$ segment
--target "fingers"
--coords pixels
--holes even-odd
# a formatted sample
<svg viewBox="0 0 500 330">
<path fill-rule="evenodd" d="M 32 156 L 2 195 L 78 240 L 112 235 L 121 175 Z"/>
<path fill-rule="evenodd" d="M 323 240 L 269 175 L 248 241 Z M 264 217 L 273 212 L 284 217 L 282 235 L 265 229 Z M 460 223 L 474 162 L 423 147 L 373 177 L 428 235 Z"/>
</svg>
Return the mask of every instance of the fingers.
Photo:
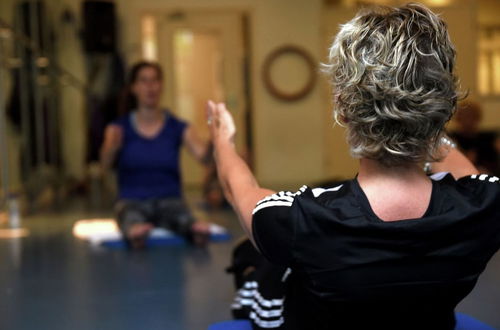
<svg viewBox="0 0 500 330">
<path fill-rule="evenodd" d="M 207 124 L 210 126 L 212 123 L 214 116 L 214 110 L 216 106 L 214 102 L 212 100 L 208 100 L 206 106 L 206 112 Z"/>
<path fill-rule="evenodd" d="M 235 126 L 233 118 L 231 114 L 227 109 L 224 103 L 220 103 L 219 106 L 219 112 L 218 117 L 219 115 L 219 120 L 223 122 L 225 126 L 225 128 L 231 133 L 229 134 L 234 134 L 235 130 Z"/>
<path fill-rule="evenodd" d="M 207 103 L 206 108 L 207 124 L 209 129 L 210 137 L 212 141 L 216 139 L 217 133 L 217 124 L 216 126 L 217 118 L 217 107 L 216 103 L 211 100 L 210 99 Z"/>
<path fill-rule="evenodd" d="M 216 103 L 209 99 L 206 106 L 207 116 L 207 123 L 209 127 L 212 139 L 222 138 L 223 139 L 232 140 L 236 130 L 233 118 L 231 114 L 227 109 L 225 103 Z"/>
<path fill-rule="evenodd" d="M 207 121 L 208 125 L 217 124 L 214 126 L 218 126 L 219 121 L 221 114 L 225 109 L 225 107 L 224 103 L 216 103 L 211 100 L 207 101 L 206 111 Z"/>
<path fill-rule="evenodd" d="M 212 100 L 208 100 L 207 103 L 206 108 L 206 112 L 207 118 L 210 118 L 213 114 L 214 109 L 216 108 L 216 104 Z"/>
</svg>

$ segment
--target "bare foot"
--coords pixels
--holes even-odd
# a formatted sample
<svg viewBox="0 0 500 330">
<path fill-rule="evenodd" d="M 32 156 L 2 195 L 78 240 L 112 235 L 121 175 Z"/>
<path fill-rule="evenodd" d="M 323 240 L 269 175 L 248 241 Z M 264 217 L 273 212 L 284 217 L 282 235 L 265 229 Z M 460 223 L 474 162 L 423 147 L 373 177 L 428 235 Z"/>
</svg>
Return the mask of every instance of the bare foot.
<svg viewBox="0 0 500 330">
<path fill-rule="evenodd" d="M 137 223 L 139 224 L 135 224 L 130 227 L 127 233 L 127 237 L 130 241 L 132 248 L 136 249 L 140 249 L 145 247 L 146 240 L 149 233 L 153 228 L 154 226 L 150 223 Z"/>
<path fill-rule="evenodd" d="M 210 226 L 207 222 L 197 221 L 192 224 L 191 229 L 192 234 L 193 244 L 197 246 L 202 247 L 206 246 L 209 240 L 210 234 Z"/>
</svg>

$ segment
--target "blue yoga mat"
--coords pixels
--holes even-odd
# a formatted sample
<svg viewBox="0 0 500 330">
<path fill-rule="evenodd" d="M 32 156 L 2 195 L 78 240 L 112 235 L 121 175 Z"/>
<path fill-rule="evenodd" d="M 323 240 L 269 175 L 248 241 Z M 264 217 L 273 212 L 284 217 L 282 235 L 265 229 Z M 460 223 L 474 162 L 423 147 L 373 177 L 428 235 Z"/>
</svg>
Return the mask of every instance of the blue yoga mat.
<svg viewBox="0 0 500 330">
<path fill-rule="evenodd" d="M 252 326 L 250 322 L 247 320 L 231 320 L 229 321 L 224 321 L 213 324 L 209 326 L 207 330 L 252 330 Z"/>
<path fill-rule="evenodd" d="M 486 324 L 470 316 L 460 313 L 456 313 L 456 318 L 457 322 L 455 330 L 493 330 L 495 329 Z M 230 320 L 216 323 L 209 326 L 207 330 L 251 330 L 252 328 L 250 321 L 246 320 Z"/>
<path fill-rule="evenodd" d="M 146 242 L 146 247 L 176 246 L 183 245 L 188 243 L 184 237 L 177 235 L 173 235 L 168 237 L 158 237 L 148 238 Z M 121 240 L 112 240 L 104 241 L 100 244 L 108 248 L 117 249 L 127 248 L 126 244 L 124 240 L 120 239 Z M 223 242 L 231 240 L 231 235 L 228 233 L 218 233 L 216 234 L 211 234 L 209 240 L 211 242 Z"/>
</svg>

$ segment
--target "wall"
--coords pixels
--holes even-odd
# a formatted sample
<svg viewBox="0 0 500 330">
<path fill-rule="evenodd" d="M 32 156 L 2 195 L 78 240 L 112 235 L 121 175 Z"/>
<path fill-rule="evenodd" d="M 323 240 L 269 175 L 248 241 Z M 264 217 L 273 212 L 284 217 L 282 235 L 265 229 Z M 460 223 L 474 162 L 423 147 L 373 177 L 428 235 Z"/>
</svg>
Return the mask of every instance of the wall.
<svg viewBox="0 0 500 330">
<path fill-rule="evenodd" d="M 260 1 L 258 9 L 252 22 L 254 59 L 253 75 L 255 114 L 254 128 L 256 169 L 259 179 L 264 183 L 276 186 L 283 185 L 299 185 L 316 181 L 323 178 L 323 137 L 322 132 L 323 124 L 323 102 L 320 84 L 304 99 L 290 103 L 285 103 L 274 98 L 265 90 L 260 78 L 262 65 L 266 56 L 279 45 L 286 44 L 294 44 L 305 48 L 313 57 L 316 62 L 321 61 L 321 38 L 320 34 L 321 14 L 321 1 L 306 1 L 296 0 L 290 1 Z"/>
<path fill-rule="evenodd" d="M 73 86 L 67 85 L 61 85 L 61 91 L 60 129 L 62 138 L 61 143 L 61 148 L 63 163 L 65 174 L 79 180 L 83 179 L 86 175 L 87 127 L 87 111 L 84 91 Z M 82 82 L 86 82 L 85 61 L 82 47 L 82 43 L 79 37 L 79 30 L 82 24 L 80 11 L 81 7 L 80 1 L 76 0 L 61 0 L 60 4 L 56 7 L 54 16 L 58 17 L 64 8 L 70 9 L 75 14 L 76 24 L 58 24 L 58 61 L 61 67 L 65 68 Z"/>
<path fill-rule="evenodd" d="M 59 121 L 60 125 L 61 147 L 63 166 L 65 170 L 64 174 L 80 179 L 84 178 L 85 172 L 86 130 L 84 115 L 85 111 L 84 104 L 84 96 L 81 89 L 65 85 L 59 90 L 61 98 L 61 108 Z M 69 71 L 83 82 L 85 81 L 84 64 L 78 35 L 80 27 L 80 0 L 54 0 L 46 3 L 49 20 L 54 23 L 58 60 L 58 64 Z M 21 187 L 20 169 L 20 137 L 17 131 L 9 127 L 8 131 L 9 139 L 9 153 L 11 180 L 11 186 L 15 191 Z M 13 26 L 14 6 L 19 1 L 11 0 L 1 0 L 0 5 L 0 17 L 9 24 Z M 69 8 L 75 15 L 76 20 L 74 25 L 65 25 L 60 23 L 61 13 L 64 8 Z M 10 76 L 6 78 L 4 94 L 9 95 Z M 8 44 L 13 43 L 8 40 Z"/>
<path fill-rule="evenodd" d="M 325 178 L 333 179 L 340 178 L 350 178 L 356 174 L 359 166 L 358 161 L 350 156 L 349 149 L 346 141 L 344 128 L 334 124 L 332 117 L 332 112 L 333 108 L 332 104 L 330 84 L 323 80 L 323 129 L 325 142 L 323 151 L 325 155 Z M 323 11 L 322 20 L 322 60 L 326 61 L 328 53 L 328 48 L 330 47 L 334 37 L 338 32 L 341 24 L 346 22 L 354 16 L 356 12 L 356 8 L 351 7 L 329 6 Z"/>
<path fill-rule="evenodd" d="M 266 91 L 261 82 L 261 69 L 266 56 L 277 47 L 284 44 L 294 44 L 305 48 L 318 63 L 325 60 L 326 48 L 340 23 L 351 17 L 356 9 L 323 5 L 323 0 L 183 0 L 116 0 L 120 30 L 120 48 L 125 55 L 128 63 L 132 63 L 141 57 L 140 19 L 142 14 L 151 10 L 165 13 L 178 9 L 191 9 L 211 11 L 220 10 L 232 10 L 248 13 L 250 20 L 251 30 L 252 98 L 254 110 L 253 125 L 255 170 L 261 183 L 276 189 L 287 188 L 294 189 L 303 184 L 333 177 L 350 177 L 357 172 L 357 162 L 351 159 L 344 141 L 343 128 L 332 126 L 329 90 L 324 78 L 320 77 L 314 91 L 304 99 L 297 102 L 288 103 L 277 100 Z M 464 88 L 469 88 L 472 96 L 480 99 L 485 110 L 483 127 L 500 128 L 500 102 L 499 98 L 482 98 L 475 95 L 476 73 L 476 32 L 478 22 L 499 23 L 499 2 L 495 0 L 483 0 L 478 3 L 471 0 L 459 0 L 449 7 L 436 9 L 448 22 L 450 33 L 458 49 L 458 71 Z M 85 164 L 86 127 L 82 125 L 85 112 L 82 94 L 71 87 L 63 87 L 63 110 L 61 114 L 61 131 L 63 138 L 63 156 L 66 170 L 71 175 L 82 179 L 85 175 Z M 80 26 L 81 0 L 54 0 L 49 2 L 55 10 L 52 16 L 57 18 L 63 8 L 70 7 L 77 17 L 77 26 L 64 26 L 58 31 L 60 50 L 59 60 L 61 64 L 83 80 L 84 76 L 84 62 L 75 29 Z M 1 0 L 0 5 L 0 16 L 10 22 L 14 0 Z M 11 147 L 16 148 L 15 140 Z"/>
<path fill-rule="evenodd" d="M 20 170 L 20 153 L 19 155 L 20 138 L 18 133 L 14 126 L 10 124 L 8 120 L 6 122 L 6 132 L 0 132 L 2 138 L 6 136 L 7 155 L 0 155 L 3 157 L 7 157 L 8 159 L 7 163 L 9 179 L 9 188 L 15 191 L 19 190 L 21 187 Z M 6 105 L 11 89 L 11 81 L 10 72 L 1 66 L 0 70 L 2 70 L 1 77 L 1 88 L 0 93 L 2 93 L 2 100 Z M 0 18 L 7 23 L 11 24 L 13 20 L 13 0 L 6 0 L 4 1 L 0 1 Z M 9 40 L 3 40 L 2 47 L 3 47 L 2 51 L 7 53 L 0 54 L 0 57 L 13 50 Z M 0 162 L 0 166 L 2 166 L 4 162 Z"/>
<path fill-rule="evenodd" d="M 480 101 L 483 106 L 484 115 L 483 128 L 496 129 L 500 128 L 500 97 L 490 98 L 480 97 L 477 93 L 477 25 L 483 23 L 500 23 L 500 2 L 488 0 L 478 2 L 470 0 L 452 1 L 451 6 L 443 7 L 431 7 L 435 12 L 440 14 L 447 23 L 450 36 L 457 49 L 457 63 L 456 72 L 460 80 L 461 90 L 469 92 L 469 97 Z M 326 177 L 349 177 L 355 174 L 358 168 L 357 162 L 352 160 L 344 143 L 344 130 L 337 126 L 332 128 L 331 122 L 325 122 L 324 132 L 325 136 Z M 323 14 L 323 49 L 329 47 L 333 36 L 337 33 L 339 24 L 343 23 L 353 16 L 357 10 L 354 6 L 327 6 Z M 329 102 L 329 89 L 325 86 L 325 102 Z M 398 5 L 404 1 L 384 1 L 389 4 Z M 326 57 L 326 50 L 324 56 Z"/>
<path fill-rule="evenodd" d="M 175 9 L 238 10 L 250 13 L 251 25 L 253 113 L 254 157 L 256 174 L 261 183 L 269 187 L 297 189 L 302 184 L 316 181 L 324 177 L 323 164 L 323 144 L 322 127 L 323 102 L 321 88 L 317 86 L 306 98 L 297 102 L 287 103 L 275 99 L 265 90 L 261 82 L 261 68 L 266 56 L 278 46 L 286 44 L 294 44 L 305 48 L 319 63 L 321 41 L 320 28 L 322 1 L 280 0 L 267 1 L 263 0 L 244 0 L 184 1 L 180 5 L 178 1 L 166 0 L 162 1 L 158 0 L 126 1 L 118 1 L 121 20 L 129 23 L 123 29 L 122 48 L 128 51 L 128 61 L 132 62 L 140 58 L 140 14 L 151 10 L 168 12 Z"/>
<path fill-rule="evenodd" d="M 141 57 L 140 17 L 143 13 L 152 11 L 168 13 L 177 10 L 193 9 L 209 11 L 224 10 L 245 12 L 250 16 L 251 36 L 252 83 L 254 154 L 255 171 L 261 183 L 278 189 L 284 187 L 292 189 L 301 184 L 334 177 L 350 177 L 357 172 L 357 161 L 352 159 L 345 144 L 344 132 L 341 127 L 333 127 L 329 89 L 324 77 L 320 77 L 314 91 L 304 99 L 297 102 L 287 103 L 277 100 L 266 91 L 261 82 L 261 68 L 266 56 L 279 45 L 291 43 L 305 48 L 318 63 L 325 60 L 326 49 L 339 24 L 352 17 L 356 9 L 348 6 L 342 8 L 323 5 L 323 0 L 209 0 L 116 0 L 120 26 L 121 48 L 129 64 Z M 448 24 L 451 36 L 458 50 L 457 69 L 463 88 L 469 90 L 472 98 L 479 98 L 485 111 L 483 128 L 500 128 L 500 98 L 482 98 L 476 95 L 476 58 L 477 24 L 500 22 L 500 3 L 496 0 L 454 0 L 449 7 L 434 7 L 435 11 L 441 13 Z M 399 4 L 406 1 L 392 0 L 385 3 Z M 73 3 L 77 0 L 65 0 Z"/>
<path fill-rule="evenodd" d="M 478 97 L 478 99 L 481 103 L 483 108 L 483 114 L 482 127 L 485 129 L 493 129 L 500 130 L 500 95 L 492 97 Z M 477 20 L 479 25 L 491 25 L 500 26 L 500 1 L 496 0 L 483 0 L 478 3 L 478 13 Z"/>
</svg>

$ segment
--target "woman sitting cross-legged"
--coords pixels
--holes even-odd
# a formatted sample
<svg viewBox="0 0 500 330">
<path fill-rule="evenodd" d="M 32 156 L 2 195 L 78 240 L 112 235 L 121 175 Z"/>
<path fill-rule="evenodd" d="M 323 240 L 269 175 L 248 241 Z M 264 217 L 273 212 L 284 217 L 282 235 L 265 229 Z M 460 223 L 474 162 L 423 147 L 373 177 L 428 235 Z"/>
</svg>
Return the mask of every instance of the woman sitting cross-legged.
<svg viewBox="0 0 500 330">
<path fill-rule="evenodd" d="M 154 226 L 164 227 L 184 236 L 197 245 L 204 245 L 208 239 L 209 228 L 207 223 L 196 220 L 183 199 L 180 166 L 180 149 L 184 144 L 197 161 L 205 164 L 211 155 L 210 144 L 199 139 L 194 127 L 179 119 L 170 111 L 161 107 L 160 103 L 163 83 L 163 71 L 157 63 L 139 62 L 132 67 L 129 79 L 124 115 L 107 126 L 101 152 L 101 163 L 104 170 L 109 169 L 117 162 L 119 199 L 116 205 L 118 224 L 126 240 L 132 248 L 143 248 L 150 232 Z"/>
<path fill-rule="evenodd" d="M 338 123 L 346 127 L 348 144 L 354 157 L 359 158 L 360 168 L 357 176 L 336 186 L 313 189 L 305 186 L 294 192 L 275 192 L 261 187 L 234 148 L 233 140 L 235 129 L 232 117 L 223 104 L 208 103 L 208 114 L 219 176 L 227 198 L 233 206 L 250 240 L 269 262 L 290 269 L 276 281 L 285 280 L 284 299 L 272 299 L 258 292 L 260 283 L 254 282 L 246 292 L 255 299 L 250 317 L 257 326 L 298 329 L 453 329 L 456 323 L 454 312 L 456 305 L 471 291 L 490 258 L 498 251 L 500 244 L 500 187 L 498 178 L 480 174 L 444 134 L 444 127 L 455 111 L 458 95 L 456 78 L 454 74 L 455 52 L 444 22 L 423 5 L 411 4 L 398 8 L 382 8 L 360 13 L 342 27 L 331 47 L 327 70 L 333 85 L 334 114 Z M 430 169 L 439 175 L 427 176 L 423 169 L 424 162 L 430 162 Z"/>
</svg>

